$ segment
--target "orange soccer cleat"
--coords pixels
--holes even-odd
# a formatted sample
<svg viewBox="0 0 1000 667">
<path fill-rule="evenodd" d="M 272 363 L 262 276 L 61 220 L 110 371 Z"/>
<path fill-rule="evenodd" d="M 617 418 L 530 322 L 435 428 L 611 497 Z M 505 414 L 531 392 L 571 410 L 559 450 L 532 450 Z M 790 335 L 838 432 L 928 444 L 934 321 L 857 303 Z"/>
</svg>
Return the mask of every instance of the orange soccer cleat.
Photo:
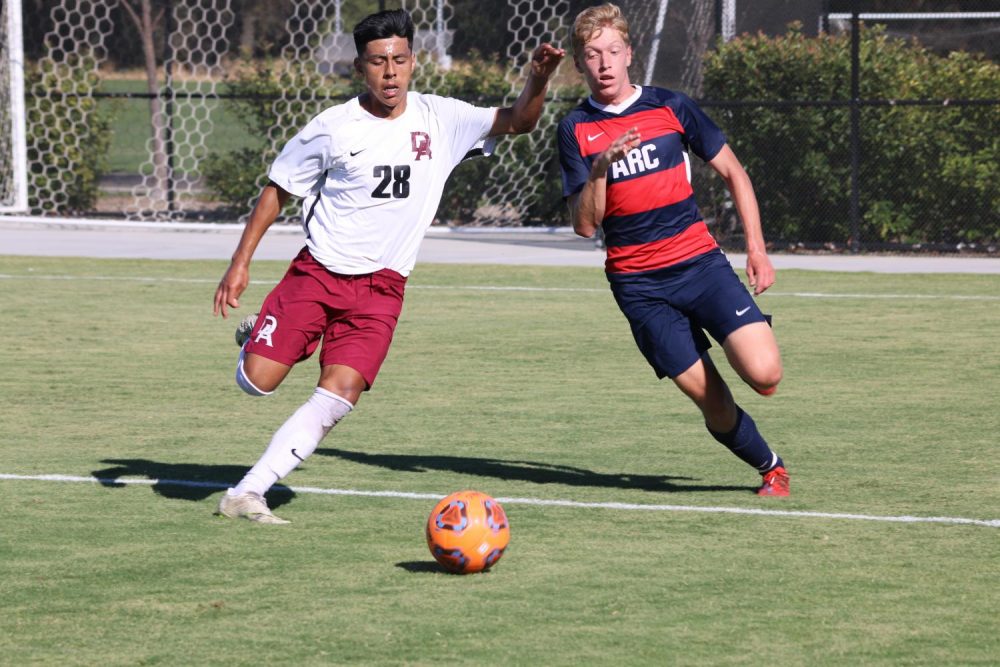
<svg viewBox="0 0 1000 667">
<path fill-rule="evenodd" d="M 763 475 L 763 484 L 758 489 L 756 493 L 760 496 L 775 496 L 784 497 L 790 495 L 789 484 L 789 476 L 785 468 L 781 466 L 777 466 Z"/>
</svg>

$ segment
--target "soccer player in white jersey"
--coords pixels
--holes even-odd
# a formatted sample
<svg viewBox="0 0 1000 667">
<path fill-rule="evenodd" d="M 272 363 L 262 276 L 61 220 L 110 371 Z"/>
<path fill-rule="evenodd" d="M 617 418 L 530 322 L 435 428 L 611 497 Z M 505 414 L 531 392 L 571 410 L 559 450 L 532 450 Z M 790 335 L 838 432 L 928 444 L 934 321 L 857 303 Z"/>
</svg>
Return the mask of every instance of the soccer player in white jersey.
<svg viewBox="0 0 1000 667">
<path fill-rule="evenodd" d="M 320 377 L 314 393 L 274 434 L 264 454 L 239 483 L 222 496 L 216 514 L 271 524 L 288 523 L 272 514 L 263 497 L 267 490 L 311 454 L 333 426 L 351 411 L 364 391 L 370 388 L 387 353 L 402 305 L 406 279 L 415 263 L 419 245 L 436 212 L 448 175 L 465 156 L 495 136 L 531 132 L 540 117 L 548 80 L 566 53 L 546 43 L 532 53 L 531 70 L 523 92 L 511 108 L 482 108 L 454 99 L 408 91 L 415 64 L 412 48 L 414 25 L 405 9 L 374 13 L 358 23 L 353 32 L 358 55 L 354 66 L 365 79 L 366 93 L 322 112 L 289 141 L 269 169 L 269 183 L 263 188 L 228 267 L 215 293 L 213 312 L 227 318 L 229 308 L 236 308 L 249 280 L 249 264 L 256 248 L 290 196 L 301 197 L 306 243 L 280 282 L 265 299 L 258 315 L 246 318 L 237 333 L 243 338 L 235 380 L 248 395 L 263 396 L 273 392 L 297 362 L 307 359 L 320 345 Z"/>
</svg>

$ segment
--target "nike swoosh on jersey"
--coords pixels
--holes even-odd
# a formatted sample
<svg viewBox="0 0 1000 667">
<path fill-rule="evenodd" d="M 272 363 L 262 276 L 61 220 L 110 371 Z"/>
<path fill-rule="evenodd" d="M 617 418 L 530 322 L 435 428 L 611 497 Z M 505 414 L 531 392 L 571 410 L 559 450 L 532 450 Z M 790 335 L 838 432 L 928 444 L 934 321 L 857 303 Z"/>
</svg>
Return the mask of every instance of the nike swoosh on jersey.
<svg viewBox="0 0 1000 667">
<path fill-rule="evenodd" d="M 601 132 L 592 136 L 588 134 L 587 136 L 587 140 L 589 141 L 593 141 L 601 136 L 605 134 L 605 132 Z"/>
<path fill-rule="evenodd" d="M 736 314 L 738 317 L 743 315 L 750 310 L 750 306 L 745 308 L 736 310 Z"/>
<path fill-rule="evenodd" d="M 353 157 L 359 154 L 365 150 L 367 149 L 363 149 L 356 151 L 352 151 L 350 152 L 350 156 Z"/>
</svg>

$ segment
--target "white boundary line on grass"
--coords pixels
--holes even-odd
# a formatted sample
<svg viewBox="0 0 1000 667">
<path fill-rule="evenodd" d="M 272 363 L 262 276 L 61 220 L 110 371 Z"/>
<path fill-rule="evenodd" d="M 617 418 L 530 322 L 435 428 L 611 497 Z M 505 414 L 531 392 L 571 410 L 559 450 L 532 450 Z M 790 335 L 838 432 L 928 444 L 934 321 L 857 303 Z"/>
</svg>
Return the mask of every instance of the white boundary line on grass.
<svg viewBox="0 0 1000 667">
<path fill-rule="evenodd" d="M 832 519 L 897 523 L 930 523 L 1000 528 L 1000 519 L 988 520 L 953 517 L 884 516 L 860 514 L 730 507 L 624 503 L 614 502 L 586 502 L 567 500 L 496 496 L 496 500 L 504 504 L 632 511 L 685 512 Z M 90 476 L 76 476 L 56 474 L 22 475 L 0 473 L 0 480 L 42 481 L 72 483 L 94 483 L 120 485 L 157 485 L 215 489 L 222 490 L 228 488 L 228 484 L 217 482 L 205 482 L 184 480 L 156 479 L 99 478 Z M 395 491 L 369 491 L 349 489 L 330 489 L 311 487 L 280 487 L 296 493 L 343 496 L 374 497 L 437 501 L 446 494 L 419 493 Z"/>
<path fill-rule="evenodd" d="M 781 297 L 846 299 L 936 300 L 979 301 L 1000 301 L 1000 296 L 986 295 L 879 294 L 847 293 L 793 292 L 768 291 L 764 296 Z M 0 274 L 0 280 L 14 280 L 19 279 L 64 281 L 108 281 L 193 284 L 217 284 L 218 281 L 211 279 L 129 276 L 85 276 L 38 274 Z M 608 293 L 608 288 L 591 288 L 467 285 L 452 286 L 409 284 L 406 289 L 469 291 L 535 292 Z M 251 285 L 277 285 L 277 280 L 250 280 Z"/>
</svg>

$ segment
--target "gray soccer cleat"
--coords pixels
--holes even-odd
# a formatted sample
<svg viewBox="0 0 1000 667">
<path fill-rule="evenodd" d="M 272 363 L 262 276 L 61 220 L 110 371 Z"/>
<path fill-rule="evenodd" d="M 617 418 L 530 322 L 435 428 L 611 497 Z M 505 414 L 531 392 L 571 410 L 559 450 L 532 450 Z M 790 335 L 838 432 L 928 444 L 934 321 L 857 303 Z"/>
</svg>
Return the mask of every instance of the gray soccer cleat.
<svg viewBox="0 0 1000 667">
<path fill-rule="evenodd" d="M 286 524 L 291 523 L 274 515 L 268 507 L 264 498 L 256 493 L 248 492 L 237 495 L 230 495 L 227 490 L 221 498 L 215 515 L 233 518 L 245 518 L 251 521 L 268 524 Z"/>
<path fill-rule="evenodd" d="M 244 317 L 237 327 L 235 333 L 235 339 L 238 346 L 242 347 L 250 337 L 250 336 L 260 313 L 253 313 Z"/>
</svg>

